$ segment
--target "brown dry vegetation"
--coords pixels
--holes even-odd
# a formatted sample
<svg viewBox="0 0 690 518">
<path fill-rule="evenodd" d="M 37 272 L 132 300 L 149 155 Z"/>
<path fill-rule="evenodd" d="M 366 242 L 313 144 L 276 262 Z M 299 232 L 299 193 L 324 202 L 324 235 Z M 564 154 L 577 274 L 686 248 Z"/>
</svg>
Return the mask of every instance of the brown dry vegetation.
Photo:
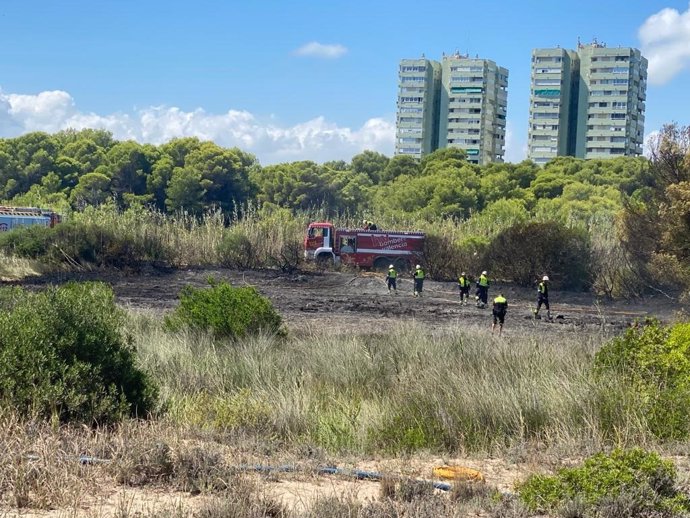
<svg viewBox="0 0 690 518">
<path fill-rule="evenodd" d="M 0 444 L 0 488 L 2 507 L 10 514 L 61 516 L 369 516 L 527 516 L 509 495 L 515 482 L 533 472 L 553 469 L 609 446 L 639 444 L 670 453 L 683 451 L 683 446 L 659 445 L 634 415 L 603 415 L 596 410 L 602 397 L 587 375 L 593 351 L 631 321 L 639 307 L 594 305 L 586 295 L 559 295 L 560 324 L 528 319 L 532 292 L 515 290 L 505 338 L 490 337 L 487 312 L 458 305 L 452 283 L 429 282 L 425 299 L 413 299 L 408 292 L 389 297 L 376 275 L 338 274 L 287 275 L 192 270 L 152 276 L 109 276 L 119 300 L 130 310 L 127 329 L 136 342 L 141 365 L 154 375 L 161 388 L 163 406 L 153 421 L 130 421 L 102 429 L 26 421 L 4 414 Z M 176 289 L 185 284 L 202 285 L 209 273 L 237 284 L 254 284 L 270 297 L 287 320 L 288 338 L 260 337 L 232 344 L 203 335 L 165 332 L 160 317 L 174 305 Z M 431 478 L 431 467 L 447 463 L 465 465 L 485 473 L 486 486 L 457 486 L 449 495 L 406 480 Z M 378 471 L 392 475 L 382 483 L 316 475 L 316 468 L 329 465 Z M 299 467 L 296 472 L 248 472 L 237 468 L 254 464 Z M 107 461 L 81 465 L 80 454 Z M 672 318 L 671 306 L 658 305 L 661 316 Z M 676 458 L 682 473 L 687 473 L 685 456 Z"/>
</svg>

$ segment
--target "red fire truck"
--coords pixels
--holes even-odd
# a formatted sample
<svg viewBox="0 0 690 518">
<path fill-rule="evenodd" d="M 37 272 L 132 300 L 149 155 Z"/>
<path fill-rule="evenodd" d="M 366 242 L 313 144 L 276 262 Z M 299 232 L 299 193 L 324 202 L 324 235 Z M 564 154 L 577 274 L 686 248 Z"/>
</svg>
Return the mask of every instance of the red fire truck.
<svg viewBox="0 0 690 518">
<path fill-rule="evenodd" d="M 354 229 L 336 229 L 331 222 L 314 222 L 309 225 L 304 243 L 306 259 L 327 263 L 342 263 L 366 268 L 385 269 L 392 263 L 400 270 L 409 270 L 422 261 L 425 234 L 420 232 Z"/>
</svg>

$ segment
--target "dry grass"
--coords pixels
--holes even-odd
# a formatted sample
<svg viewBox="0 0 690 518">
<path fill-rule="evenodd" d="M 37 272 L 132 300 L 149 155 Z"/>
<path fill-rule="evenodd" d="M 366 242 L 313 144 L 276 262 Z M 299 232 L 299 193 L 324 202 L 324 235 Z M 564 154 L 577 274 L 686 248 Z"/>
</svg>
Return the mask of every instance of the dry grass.
<svg viewBox="0 0 690 518">
<path fill-rule="evenodd" d="M 609 404 L 616 395 L 601 388 L 591 377 L 592 357 L 604 338 L 597 336 L 561 336 L 550 342 L 541 337 L 513 337 L 509 340 L 494 339 L 481 328 L 432 332 L 421 326 L 402 324 L 390 335 L 370 336 L 314 331 L 301 336 L 285 339 L 263 336 L 232 343 L 214 341 L 207 336 L 165 333 L 154 317 L 138 314 L 131 324 L 143 365 L 160 381 L 170 420 L 181 425 L 248 436 L 272 437 L 282 443 L 312 445 L 336 453 L 386 452 L 390 454 L 428 449 L 440 452 L 514 452 L 523 444 L 537 443 L 581 453 L 584 447 L 593 452 L 608 444 L 645 444 L 651 437 L 637 415 L 617 413 Z"/>
<path fill-rule="evenodd" d="M 473 493 L 470 500 L 433 491 L 428 483 L 404 479 L 387 484 L 391 491 L 374 501 L 364 501 L 353 493 L 328 491 L 339 481 L 332 478 L 323 484 L 323 493 L 297 505 L 276 496 L 268 486 L 279 487 L 281 478 L 314 482 L 308 473 L 319 463 L 303 459 L 299 464 L 303 469 L 296 473 L 255 474 L 240 467 L 267 462 L 265 449 L 253 452 L 230 436 L 201 434 L 194 430 L 185 430 L 164 421 L 148 422 L 128 421 L 107 430 L 23 422 L 11 416 L 3 416 L 0 422 L 4 432 L 0 442 L 0 514 L 19 511 L 31 517 L 36 510 L 44 510 L 49 516 L 118 517 L 205 517 L 209 518 L 359 516 L 372 518 L 391 516 L 427 517 L 436 516 L 464 516 L 466 510 L 491 510 L 499 504 L 491 490 Z M 273 452 L 269 461 L 277 464 L 294 461 L 289 452 Z M 89 455 L 90 463 L 79 462 L 80 455 Z"/>
<path fill-rule="evenodd" d="M 45 265 L 36 260 L 20 258 L 13 256 L 8 256 L 0 252 L 0 281 L 14 281 L 24 279 L 28 277 L 37 276 L 47 273 Z"/>
</svg>

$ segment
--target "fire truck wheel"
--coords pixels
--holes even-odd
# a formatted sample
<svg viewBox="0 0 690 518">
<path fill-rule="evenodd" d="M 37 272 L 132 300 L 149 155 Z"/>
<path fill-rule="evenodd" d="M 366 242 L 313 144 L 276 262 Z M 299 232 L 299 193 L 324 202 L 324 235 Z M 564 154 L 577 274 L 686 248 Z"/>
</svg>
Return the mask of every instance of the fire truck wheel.
<svg viewBox="0 0 690 518">
<path fill-rule="evenodd" d="M 390 258 L 380 257 L 376 259 L 375 260 L 373 264 L 375 270 L 380 271 L 385 271 L 387 270 L 390 263 Z"/>
<path fill-rule="evenodd" d="M 410 266 L 408 262 L 404 259 L 399 258 L 395 260 L 394 265 L 397 271 L 400 272 L 406 272 L 410 270 Z"/>
<path fill-rule="evenodd" d="M 322 253 L 317 256 L 316 259 L 317 264 L 322 267 L 326 267 L 332 265 L 333 263 L 333 259 L 332 255 L 326 253 Z"/>
</svg>

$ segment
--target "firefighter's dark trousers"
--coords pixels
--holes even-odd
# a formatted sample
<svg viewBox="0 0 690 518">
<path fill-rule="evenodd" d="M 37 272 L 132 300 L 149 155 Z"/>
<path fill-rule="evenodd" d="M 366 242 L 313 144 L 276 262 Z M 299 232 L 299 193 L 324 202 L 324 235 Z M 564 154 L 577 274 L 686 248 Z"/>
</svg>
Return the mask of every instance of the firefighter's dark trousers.
<svg viewBox="0 0 690 518">
<path fill-rule="evenodd" d="M 548 296 L 542 295 L 544 294 L 540 294 L 538 295 L 537 304 L 537 312 L 539 312 L 543 304 L 547 311 L 550 311 Z"/>
<path fill-rule="evenodd" d="M 480 302 L 485 305 L 489 304 L 488 303 L 488 287 L 484 286 L 478 286 L 477 290 L 477 294 L 479 297 Z"/>
<path fill-rule="evenodd" d="M 469 286 L 461 286 L 459 287 L 460 295 L 460 301 L 462 302 L 468 300 L 469 300 Z"/>
</svg>

